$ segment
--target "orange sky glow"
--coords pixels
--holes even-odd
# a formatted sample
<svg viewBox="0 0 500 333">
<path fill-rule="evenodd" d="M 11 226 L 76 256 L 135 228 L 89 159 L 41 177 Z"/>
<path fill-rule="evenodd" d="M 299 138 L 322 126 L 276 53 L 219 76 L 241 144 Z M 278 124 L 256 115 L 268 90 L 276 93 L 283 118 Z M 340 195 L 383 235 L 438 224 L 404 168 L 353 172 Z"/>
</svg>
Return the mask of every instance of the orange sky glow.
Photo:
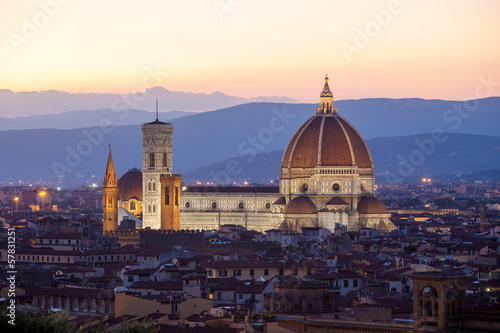
<svg viewBox="0 0 500 333">
<path fill-rule="evenodd" d="M 500 1 L 426 0 L 421 1 L 401 0 L 368 1 L 352 0 L 326 1 L 264 0 L 144 1 L 50 0 L 30 1 L 5 1 L 0 4 L 1 59 L 0 66 L 0 88 L 21 91 L 59 90 L 73 92 L 127 93 L 142 86 L 149 69 L 160 69 L 163 78 L 153 83 L 171 90 L 207 93 L 216 91 L 248 98 L 259 96 L 288 96 L 300 102 L 316 102 L 321 88 L 321 81 L 327 72 L 336 99 L 382 97 L 397 98 L 412 97 L 462 100 L 475 98 L 475 88 L 483 77 L 496 82 L 496 90 L 487 91 L 486 96 L 500 95 Z"/>
</svg>

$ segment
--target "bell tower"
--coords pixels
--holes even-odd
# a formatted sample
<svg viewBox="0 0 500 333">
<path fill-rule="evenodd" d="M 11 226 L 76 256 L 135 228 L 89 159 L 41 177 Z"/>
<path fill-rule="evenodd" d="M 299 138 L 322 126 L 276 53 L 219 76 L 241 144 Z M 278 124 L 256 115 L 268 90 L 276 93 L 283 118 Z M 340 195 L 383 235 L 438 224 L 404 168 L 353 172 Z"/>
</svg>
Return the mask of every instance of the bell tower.
<svg viewBox="0 0 500 333">
<path fill-rule="evenodd" d="M 161 210 L 162 208 L 162 186 L 160 178 L 161 175 L 172 175 L 172 142 L 173 124 L 162 122 L 158 120 L 158 103 L 156 103 L 156 120 L 152 122 L 141 125 L 143 140 L 143 204 L 143 228 L 160 229 L 162 216 Z"/>
<path fill-rule="evenodd" d="M 436 272 L 423 272 L 410 275 L 413 281 L 413 285 L 414 295 L 413 300 L 414 332 L 444 332 L 452 329 L 457 330 L 461 328 L 464 311 L 466 287 L 466 282 L 469 276 L 460 274 L 446 274 L 437 270 Z"/>
<path fill-rule="evenodd" d="M 103 235 L 109 232 L 113 232 L 118 230 L 118 183 L 115 171 L 111 150 L 109 147 L 109 152 L 105 176 L 104 175 L 103 190 Z"/>
</svg>

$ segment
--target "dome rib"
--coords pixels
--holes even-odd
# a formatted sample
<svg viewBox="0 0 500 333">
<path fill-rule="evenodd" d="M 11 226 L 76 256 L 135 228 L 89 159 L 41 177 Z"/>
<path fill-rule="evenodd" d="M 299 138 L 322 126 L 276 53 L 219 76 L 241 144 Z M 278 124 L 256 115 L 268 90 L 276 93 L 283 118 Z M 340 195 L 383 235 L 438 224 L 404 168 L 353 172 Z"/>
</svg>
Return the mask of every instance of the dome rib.
<svg viewBox="0 0 500 333">
<path fill-rule="evenodd" d="M 306 121 L 296 132 L 288 144 L 285 150 L 282 161 L 282 167 L 287 168 L 289 168 L 291 165 L 292 156 L 295 150 L 296 145 L 298 140 L 301 136 L 304 131 L 307 127 L 315 118 L 315 116 L 313 116 Z"/>
<path fill-rule="evenodd" d="M 356 165 L 356 156 L 355 156 L 351 142 L 350 136 L 348 134 L 342 123 L 338 118 L 336 115 L 335 119 L 339 124 L 342 129 L 346 139 L 349 146 L 350 153 L 351 157 L 351 165 Z"/>
</svg>

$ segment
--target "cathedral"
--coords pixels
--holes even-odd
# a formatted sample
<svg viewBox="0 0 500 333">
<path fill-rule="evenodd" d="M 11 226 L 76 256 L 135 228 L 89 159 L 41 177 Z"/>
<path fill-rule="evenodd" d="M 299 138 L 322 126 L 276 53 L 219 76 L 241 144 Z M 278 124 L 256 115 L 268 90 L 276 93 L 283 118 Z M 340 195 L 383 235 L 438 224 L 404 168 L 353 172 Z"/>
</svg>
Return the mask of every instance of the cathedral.
<svg viewBox="0 0 500 333">
<path fill-rule="evenodd" d="M 142 170 L 132 169 L 117 180 L 110 148 L 103 186 L 103 233 L 114 232 L 126 224 L 137 229 L 177 230 L 184 229 L 219 229 L 222 224 L 233 224 L 260 231 L 277 228 L 298 231 L 303 227 L 322 227 L 333 231 L 336 226 L 343 226 L 352 232 L 367 227 L 389 232 L 395 229 L 386 206 L 374 196 L 375 188 L 373 161 L 365 141 L 352 125 L 339 115 L 333 103 L 333 96 L 326 77 L 319 104 L 312 116 L 293 135 L 284 152 L 281 164 L 279 187 L 255 187 L 187 186 L 183 184 L 181 175 L 172 173 L 172 141 L 173 125 L 158 120 L 158 112 L 155 121 L 141 125 L 143 140 L 142 157 L 143 161 Z"/>
</svg>

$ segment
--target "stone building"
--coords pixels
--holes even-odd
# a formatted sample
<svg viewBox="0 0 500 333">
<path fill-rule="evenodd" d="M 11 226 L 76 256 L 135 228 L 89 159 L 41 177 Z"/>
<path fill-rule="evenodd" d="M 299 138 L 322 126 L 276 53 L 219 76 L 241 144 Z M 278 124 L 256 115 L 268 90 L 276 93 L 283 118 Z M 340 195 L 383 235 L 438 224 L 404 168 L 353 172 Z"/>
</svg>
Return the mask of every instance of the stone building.
<svg viewBox="0 0 500 333">
<path fill-rule="evenodd" d="M 284 152 L 281 165 L 279 187 L 221 187 L 185 186 L 181 184 L 181 175 L 172 175 L 172 139 L 173 125 L 156 120 L 141 126 L 143 137 L 143 170 L 132 169 L 118 180 L 116 200 L 119 208 L 119 216 L 116 221 L 105 221 L 106 230 L 116 230 L 123 216 L 136 221 L 136 228 L 146 228 L 166 230 L 193 229 L 219 229 L 222 224 L 235 224 L 262 231 L 276 228 L 299 231 L 301 227 L 322 227 L 333 231 L 336 225 L 341 225 L 355 231 L 364 227 L 375 228 L 386 233 L 395 229 L 385 205 L 374 196 L 375 184 L 372 158 L 365 142 L 355 128 L 339 115 L 333 104 L 333 96 L 326 77 L 320 97 L 320 103 L 313 115 L 293 135 Z M 114 183 L 107 182 L 103 191 L 109 196 L 115 193 Z M 105 218 L 109 218 L 109 209 L 116 207 L 107 207 Z"/>
</svg>

